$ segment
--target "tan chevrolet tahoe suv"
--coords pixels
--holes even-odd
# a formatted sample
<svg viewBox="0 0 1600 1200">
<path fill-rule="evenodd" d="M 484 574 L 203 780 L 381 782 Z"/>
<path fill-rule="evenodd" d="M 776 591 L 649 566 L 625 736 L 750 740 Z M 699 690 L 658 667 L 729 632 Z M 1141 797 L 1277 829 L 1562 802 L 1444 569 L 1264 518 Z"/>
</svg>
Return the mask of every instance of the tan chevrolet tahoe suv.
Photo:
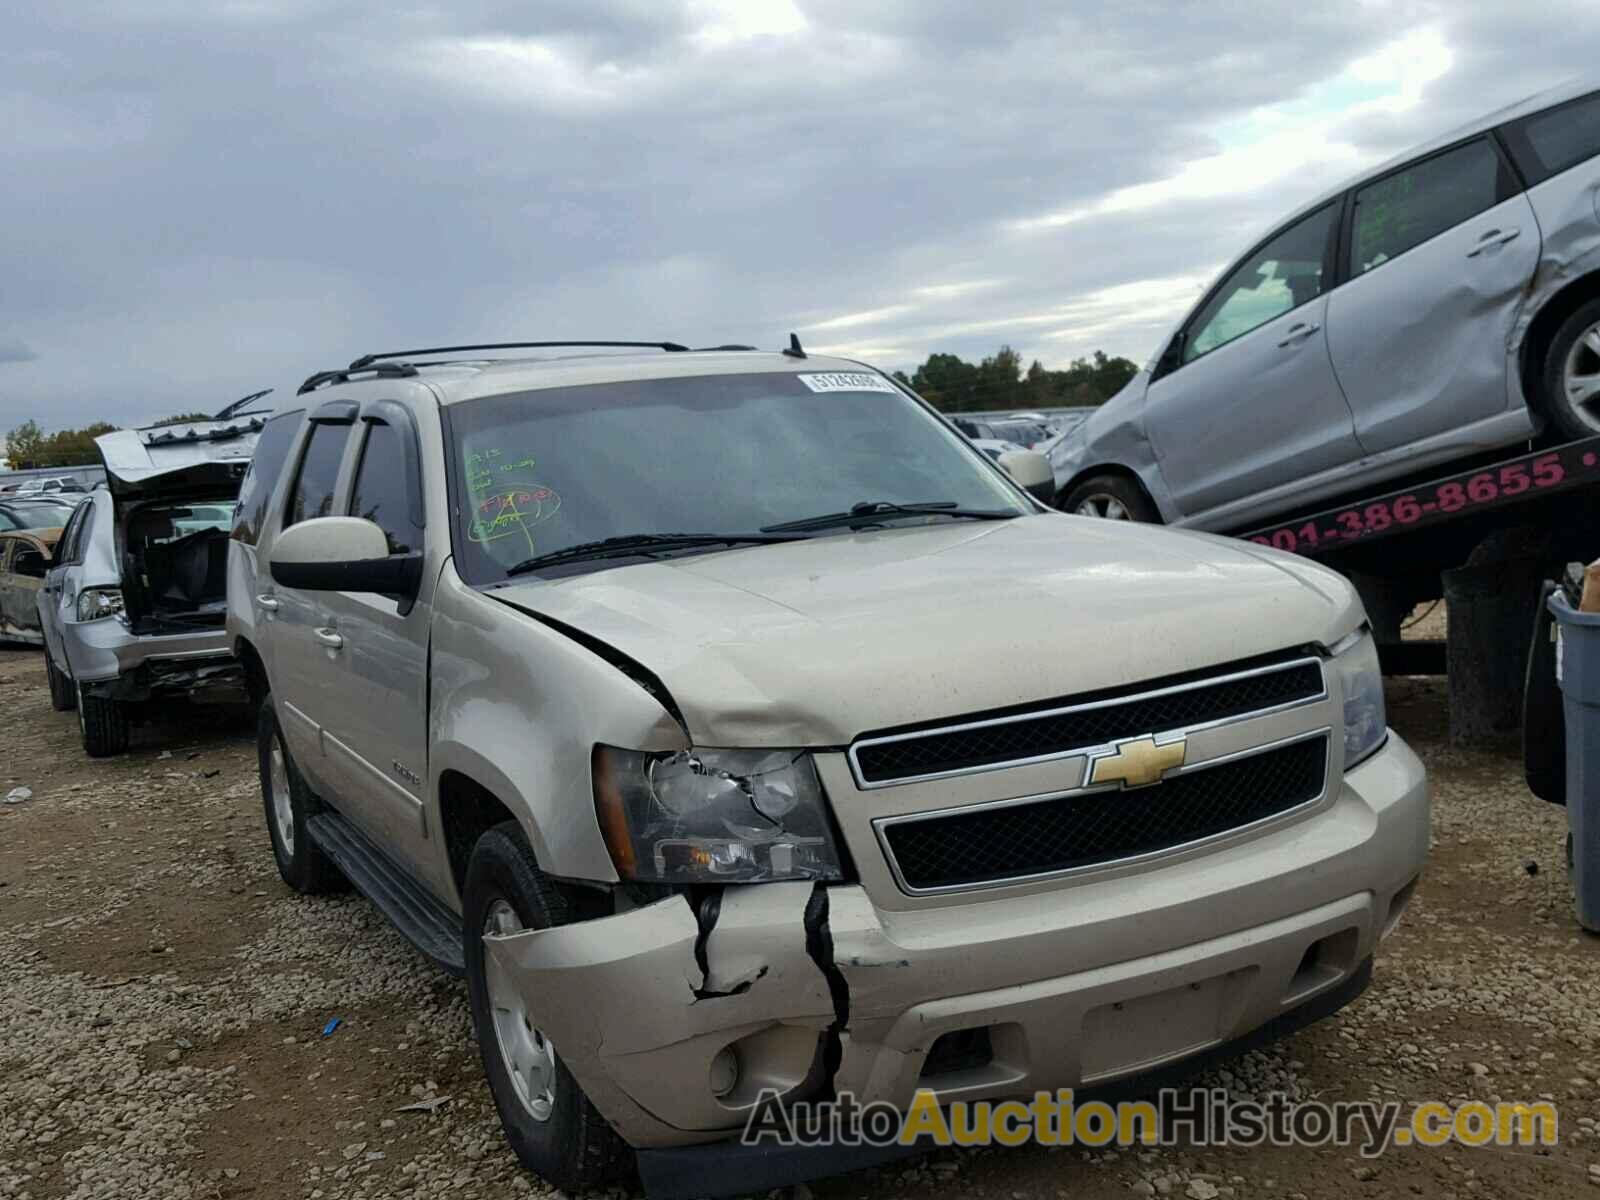
<svg viewBox="0 0 1600 1200">
<path fill-rule="evenodd" d="M 298 407 L 267 423 L 240 498 L 229 558 L 228 633 L 259 701 L 260 776 L 272 847 L 285 882 L 308 894 L 354 883 L 441 967 L 466 976 L 484 1068 L 510 1143 L 523 1162 L 563 1188 L 593 1186 L 636 1164 L 647 1186 L 664 1193 L 728 1194 L 840 1168 L 839 1156 L 787 1159 L 736 1139 L 763 1091 L 791 1102 L 844 1094 L 905 1108 L 921 1088 L 946 1101 L 1141 1084 L 1331 1013 L 1366 987 L 1377 942 L 1397 923 L 1425 859 L 1430 819 L 1423 767 L 1385 722 L 1382 681 L 1359 601 L 1344 579 L 1313 564 L 1239 541 L 1079 518 L 1045 509 L 920 399 L 870 366 L 789 351 L 690 350 L 670 345 L 536 347 L 511 360 L 474 346 L 369 357 L 306 381 Z M 1023 483 L 1041 462 L 1009 463 Z"/>
</svg>

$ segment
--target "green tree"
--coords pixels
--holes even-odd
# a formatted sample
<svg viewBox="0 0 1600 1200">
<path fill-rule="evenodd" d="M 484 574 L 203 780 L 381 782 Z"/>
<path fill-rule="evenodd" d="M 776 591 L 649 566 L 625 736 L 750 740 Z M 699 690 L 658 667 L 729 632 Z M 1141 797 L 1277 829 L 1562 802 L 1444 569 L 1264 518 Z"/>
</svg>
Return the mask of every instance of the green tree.
<svg viewBox="0 0 1600 1200">
<path fill-rule="evenodd" d="M 44 444 L 45 438 L 35 421 L 29 420 L 8 432 L 6 440 L 6 456 L 14 469 L 37 465 L 39 456 Z"/>
<path fill-rule="evenodd" d="M 209 422 L 213 419 L 210 414 L 196 412 L 175 415 L 161 419 L 152 423 L 149 428 L 161 427 L 182 424 L 189 424 L 201 422 Z"/>
<path fill-rule="evenodd" d="M 1010 346 L 1004 346 L 975 366 L 952 354 L 934 353 L 909 378 L 903 371 L 894 374 L 943 411 L 954 412 L 1082 406 L 1097 406 L 1121 390 L 1138 371 L 1137 364 L 1126 358 L 1096 351 L 1091 358 L 1078 358 L 1061 370 L 1049 370 L 1036 358 L 1024 372 L 1020 356 Z"/>
</svg>

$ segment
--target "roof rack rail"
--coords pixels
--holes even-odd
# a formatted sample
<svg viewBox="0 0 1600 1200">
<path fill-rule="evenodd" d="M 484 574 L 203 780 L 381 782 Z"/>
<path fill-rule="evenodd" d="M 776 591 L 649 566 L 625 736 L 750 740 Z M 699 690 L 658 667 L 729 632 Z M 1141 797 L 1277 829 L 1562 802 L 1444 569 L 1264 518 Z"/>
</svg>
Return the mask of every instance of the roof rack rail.
<svg viewBox="0 0 1600 1200">
<path fill-rule="evenodd" d="M 576 347 L 629 348 L 649 348 L 672 352 L 687 352 L 689 347 L 673 342 L 596 341 L 539 341 L 447 346 L 370 354 L 359 357 L 350 364 L 349 370 L 353 371 L 367 369 L 379 360 L 445 353 L 494 350 Z"/>
<path fill-rule="evenodd" d="M 403 362 L 369 365 L 353 365 L 348 368 L 318 372 L 308 377 L 297 390 L 297 395 L 304 395 L 326 384 L 347 382 L 352 375 L 359 373 L 371 373 L 380 378 L 395 378 L 416 376 L 418 372 L 411 364 Z"/>
<path fill-rule="evenodd" d="M 697 352 L 721 352 L 744 351 L 754 351 L 758 348 L 754 345 L 738 344 L 722 344 L 720 345 L 693 348 Z"/>
</svg>

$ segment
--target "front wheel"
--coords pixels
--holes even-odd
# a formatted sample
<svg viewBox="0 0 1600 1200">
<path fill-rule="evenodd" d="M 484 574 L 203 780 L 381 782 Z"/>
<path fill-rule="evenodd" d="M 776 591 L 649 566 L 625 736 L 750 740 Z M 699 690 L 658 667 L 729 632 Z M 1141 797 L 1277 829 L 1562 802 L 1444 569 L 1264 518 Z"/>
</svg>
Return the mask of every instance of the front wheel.
<svg viewBox="0 0 1600 1200">
<path fill-rule="evenodd" d="M 1160 523 L 1159 513 L 1140 487 L 1129 479 L 1116 475 L 1099 475 L 1090 477 L 1074 487 L 1059 506 L 1061 510 L 1070 514 L 1144 523 Z"/>
<path fill-rule="evenodd" d="M 484 937 L 559 926 L 572 920 L 565 898 L 540 870 L 519 824 L 512 820 L 493 827 L 477 841 L 469 861 L 463 893 L 464 950 L 471 1011 L 482 1062 L 508 1143 L 523 1164 L 566 1193 L 595 1189 L 621 1177 L 632 1167 L 631 1151 L 590 1102 L 531 1013 L 520 987 L 487 955 Z"/>
<path fill-rule="evenodd" d="M 1578 308 L 1558 329 L 1547 351 L 1543 379 L 1543 408 L 1547 417 L 1565 439 L 1573 440 L 1600 435 L 1600 300 L 1591 300 Z"/>
</svg>

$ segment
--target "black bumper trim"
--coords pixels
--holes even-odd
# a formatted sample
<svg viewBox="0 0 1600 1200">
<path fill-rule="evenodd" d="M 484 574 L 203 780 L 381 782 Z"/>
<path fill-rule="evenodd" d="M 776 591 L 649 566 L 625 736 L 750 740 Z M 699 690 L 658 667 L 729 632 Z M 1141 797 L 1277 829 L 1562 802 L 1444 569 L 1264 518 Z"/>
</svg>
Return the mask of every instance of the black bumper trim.
<svg viewBox="0 0 1600 1200">
<path fill-rule="evenodd" d="M 744 1145 L 734 1140 L 692 1146 L 637 1150 L 639 1176 L 650 1200 L 685 1200 L 736 1196 L 761 1192 L 799 1182 L 866 1169 L 926 1153 L 930 1145 L 876 1147 Z M 1286 1037 L 1334 1013 L 1360 996 L 1371 983 L 1373 964 L 1369 956 L 1345 981 L 1240 1037 L 1189 1057 L 1147 1072 L 1075 1093 L 1075 1099 L 1115 1102 L 1137 1098 L 1181 1083 L 1217 1063 Z"/>
</svg>

